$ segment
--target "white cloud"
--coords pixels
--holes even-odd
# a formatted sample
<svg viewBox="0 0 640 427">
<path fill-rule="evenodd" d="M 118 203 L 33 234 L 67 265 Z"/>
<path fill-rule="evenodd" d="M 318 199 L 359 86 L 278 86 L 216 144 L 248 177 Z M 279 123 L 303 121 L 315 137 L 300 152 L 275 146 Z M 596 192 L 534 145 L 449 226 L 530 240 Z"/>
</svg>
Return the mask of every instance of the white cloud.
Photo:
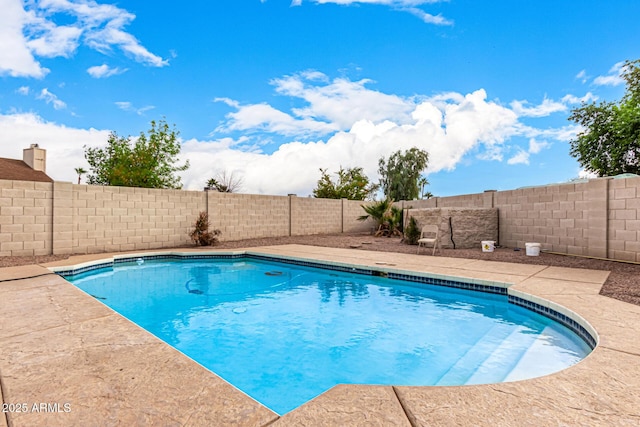
<svg viewBox="0 0 640 427">
<path fill-rule="evenodd" d="M 213 100 L 215 102 L 221 102 L 226 104 L 234 108 L 240 108 L 240 103 L 237 101 L 233 100 L 229 98 L 223 97 L 218 97 Z"/>
<path fill-rule="evenodd" d="M 244 191 L 271 194 L 296 193 L 300 195 L 309 195 L 317 180 L 319 167 L 336 170 L 340 167 L 362 166 L 369 177 L 377 181 L 377 164 L 380 157 L 389 155 L 399 149 L 408 149 L 414 146 L 425 149 L 430 153 L 430 172 L 454 168 L 464 155 L 472 149 L 482 145 L 497 149 L 515 130 L 516 116 L 509 110 L 487 101 L 483 90 L 462 97 L 462 102 L 446 102 L 444 111 L 427 101 L 415 106 L 411 123 L 398 124 L 388 120 L 377 123 L 363 119 L 353 123 L 349 131 L 339 131 L 325 141 L 321 140 L 306 143 L 295 141 L 283 144 L 272 154 L 256 152 L 247 153 L 233 148 L 229 143 L 214 141 L 206 143 L 192 140 L 183 144 L 183 151 L 190 161 L 192 171 L 184 175 L 186 187 L 197 188 L 203 186 L 203 178 L 211 174 L 211 165 L 223 164 L 231 170 L 240 171 L 244 178 Z"/>
<path fill-rule="evenodd" d="M 576 97 L 555 101 L 546 99 L 536 106 L 530 106 L 526 100 L 505 106 L 489 99 L 483 89 L 467 94 L 451 92 L 429 97 L 404 98 L 379 92 L 367 87 L 370 82 L 366 80 L 353 82 L 346 79 L 331 80 L 321 73 L 309 71 L 271 81 L 276 92 L 304 102 L 303 106 L 283 112 L 266 103 L 243 106 L 236 101 L 224 98 L 216 101 L 224 102 L 235 110 L 219 128 L 218 132 L 241 130 L 255 142 L 265 137 L 287 138 L 293 136 L 295 140 L 282 144 L 274 153 L 262 153 L 259 147 L 248 152 L 239 148 L 240 144 L 229 138 L 221 138 L 206 142 L 191 140 L 184 144 L 184 153 L 190 160 L 192 170 L 184 175 L 185 186 L 198 189 L 204 185 L 204 177 L 212 174 L 211 165 L 221 164 L 244 175 L 244 191 L 274 194 L 296 193 L 300 195 L 308 195 L 316 184 L 319 167 L 336 170 L 340 167 L 361 166 L 373 180 L 377 180 L 377 159 L 400 149 L 408 149 L 415 146 L 427 150 L 430 154 L 428 173 L 455 169 L 464 156 L 472 154 L 484 161 L 502 161 L 505 153 L 518 151 L 505 162 L 509 164 L 529 164 L 531 156 L 549 148 L 552 140 L 566 141 L 575 136 L 576 126 L 568 126 L 557 129 L 540 129 L 520 123 L 519 117 L 542 117 L 554 111 L 567 111 L 566 103 L 580 99 Z M 530 138 L 527 149 L 510 146 L 510 139 L 517 136 Z M 321 138 L 308 142 L 300 139 L 314 134 Z"/>
<path fill-rule="evenodd" d="M 585 96 L 581 97 L 580 98 L 570 94 L 566 95 L 562 98 L 562 102 L 566 104 L 577 104 L 593 102 L 599 100 L 598 96 L 595 95 L 590 92 L 588 92 Z"/>
<path fill-rule="evenodd" d="M 575 78 L 579 80 L 583 83 L 585 83 L 588 81 L 589 77 L 586 72 L 586 70 L 581 70 L 576 76 Z"/>
<path fill-rule="evenodd" d="M 557 128 L 540 129 L 529 126 L 522 126 L 520 130 L 523 136 L 531 138 L 536 138 L 540 137 L 548 139 L 551 139 L 563 142 L 568 142 L 576 137 L 576 136 L 582 129 L 579 125 L 572 124 Z"/>
<path fill-rule="evenodd" d="M 598 176 L 596 173 L 588 171 L 582 168 L 583 169 L 579 169 L 578 174 L 578 178 L 581 179 L 591 179 L 598 178 Z"/>
<path fill-rule="evenodd" d="M 112 5 L 100 4 L 92 0 L 42 0 L 38 1 L 2 0 L 2 12 L 0 16 L 0 75 L 6 74 L 15 77 L 30 77 L 43 78 L 49 71 L 38 63 L 35 57 L 69 57 L 75 53 L 81 44 L 102 52 L 111 52 L 113 48 L 118 48 L 137 61 L 146 65 L 159 67 L 167 65 L 168 61 L 150 52 L 131 34 L 123 29 L 135 19 L 135 15 Z M 64 25 L 57 23 L 62 15 L 66 21 Z"/>
<path fill-rule="evenodd" d="M 555 101 L 545 97 L 541 103 L 537 105 L 531 105 L 527 100 L 515 100 L 510 103 L 511 109 L 520 117 L 533 117 L 535 118 L 546 117 L 552 114 L 560 112 L 565 112 L 569 110 L 570 105 L 575 104 L 587 103 L 595 101 L 599 98 L 589 91 L 588 93 L 581 97 L 570 94 L 565 95 L 560 101 Z"/>
<path fill-rule="evenodd" d="M 267 104 L 258 104 L 242 105 L 237 101 L 226 98 L 216 98 L 215 101 L 224 103 L 237 110 L 226 115 L 227 121 L 216 130 L 221 132 L 244 131 L 257 132 L 270 132 L 288 136 L 309 138 L 326 135 L 341 130 L 349 130 L 354 123 L 360 120 L 369 120 L 377 123 L 387 119 L 400 124 L 411 122 L 411 113 L 415 107 L 415 102 L 410 99 L 404 99 L 395 95 L 390 95 L 366 88 L 370 80 L 351 81 L 342 77 L 331 81 L 322 73 L 311 70 L 305 72 L 272 80 L 271 83 L 279 94 L 301 99 L 306 102 L 306 106 L 301 108 L 293 108 L 290 113 L 281 111 Z"/>
<path fill-rule="evenodd" d="M 135 110 L 133 107 L 131 102 L 125 101 L 121 101 L 123 102 L 115 102 L 115 103 L 118 107 L 119 108 L 125 111 L 133 111 Z"/>
<path fill-rule="evenodd" d="M 594 84 L 600 86 L 616 86 L 624 84 L 624 81 L 620 76 L 616 75 L 609 75 L 605 76 L 599 76 L 594 79 Z"/>
<path fill-rule="evenodd" d="M 551 143 L 544 141 L 538 141 L 532 137 L 529 141 L 529 146 L 527 151 L 526 151 L 519 147 L 516 148 L 517 153 L 507 160 L 507 164 L 512 165 L 516 165 L 520 164 L 529 165 L 530 161 L 531 154 L 539 154 L 542 150 L 550 147 Z"/>
<path fill-rule="evenodd" d="M 325 135 L 338 130 L 337 127 L 329 123 L 317 121 L 312 119 L 298 119 L 267 104 L 254 104 L 243 106 L 238 104 L 237 111 L 225 115 L 228 121 L 216 130 L 222 132 L 242 131 L 249 132 L 268 132 L 288 136 L 310 137 L 314 135 Z"/>
<path fill-rule="evenodd" d="M 399 9 L 410 13 L 415 16 L 421 19 L 424 23 L 438 25 L 453 25 L 453 21 L 447 19 L 440 15 L 433 15 L 426 12 L 416 7 L 409 7 L 407 8 L 401 8 Z"/>
<path fill-rule="evenodd" d="M 624 79 L 621 77 L 621 73 L 623 70 L 624 62 L 618 62 L 610 69 L 608 74 L 604 76 L 599 76 L 594 79 L 593 84 L 599 86 L 616 86 L 621 85 L 625 83 Z"/>
<path fill-rule="evenodd" d="M 43 57 L 69 57 L 75 52 L 79 45 L 79 40 L 83 30 L 76 26 L 71 25 L 65 26 L 58 26 L 52 22 L 47 20 L 40 16 L 36 16 L 33 12 L 29 12 L 30 20 L 26 28 L 27 32 L 30 36 L 27 46 L 35 55 Z"/>
<path fill-rule="evenodd" d="M 35 114 L 22 114 L 0 115 L 0 157 L 22 159 L 22 150 L 29 147 L 33 143 L 37 143 L 43 148 L 47 150 L 47 173 L 55 180 L 74 182 L 77 178 L 73 168 L 82 167 L 88 169 L 84 156 L 83 145 L 97 146 L 106 144 L 109 132 L 92 129 L 75 129 L 44 120 Z"/>
<path fill-rule="evenodd" d="M 507 162 L 509 165 L 513 165 L 522 164 L 529 165 L 529 160 L 530 154 L 524 150 L 520 149 L 517 154 L 510 158 Z"/>
<path fill-rule="evenodd" d="M 531 138 L 529 142 L 529 153 L 534 154 L 540 153 L 539 152 L 543 149 L 548 148 L 552 145 L 550 143 L 546 141 L 542 141 L 538 142 L 533 138 Z"/>
<path fill-rule="evenodd" d="M 126 69 L 121 69 L 117 67 L 112 68 L 105 64 L 98 66 L 93 66 L 87 69 L 88 74 L 95 78 L 106 78 L 115 75 L 121 74 L 127 71 Z"/>
<path fill-rule="evenodd" d="M 297 116 L 306 119 L 321 119 L 337 124 L 342 131 L 348 129 L 354 122 L 365 118 L 376 122 L 388 119 L 403 123 L 411 118 L 410 114 L 414 107 L 414 101 L 395 96 L 386 94 L 366 88 L 365 85 L 373 82 L 366 79 L 354 82 L 344 78 L 338 78 L 330 82 L 326 75 L 315 71 L 305 71 L 307 72 L 272 80 L 277 92 L 283 95 L 299 98 L 307 102 L 309 107 L 294 109 L 293 113 Z"/>
<path fill-rule="evenodd" d="M 45 87 L 36 98 L 44 101 L 48 104 L 52 104 L 55 110 L 66 109 L 66 103 L 60 100 L 56 95 L 52 93 Z"/>
<path fill-rule="evenodd" d="M 216 101 L 224 102 L 234 110 L 209 140 L 190 139 L 182 143 L 181 159 L 190 161 L 192 167 L 181 175 L 186 189 L 199 189 L 224 165 L 224 170 L 244 176 L 243 191 L 248 193 L 281 194 L 295 193 L 301 196 L 310 194 L 319 177 L 318 169 L 360 166 L 374 182 L 378 179 L 378 160 L 400 149 L 405 150 L 415 146 L 428 151 L 430 155 L 428 173 L 455 169 L 466 155 L 489 161 L 501 161 L 506 153 L 517 153 L 506 161 L 510 164 L 527 164 L 531 156 L 549 147 L 551 143 L 575 133 L 575 127 L 556 129 L 539 129 L 521 124 L 518 114 L 509 107 L 489 99 L 483 88 L 467 94 L 451 92 L 429 97 L 406 99 L 367 88 L 365 81 L 331 80 L 316 71 L 298 75 L 274 80 L 274 90 L 295 100 L 296 109 L 281 111 L 266 103 L 244 106 L 233 100 L 222 98 Z M 11 156 L 7 153 L 37 142 L 46 149 L 51 160 L 49 172 L 54 179 L 70 181 L 74 179 L 73 167 L 85 167 L 82 146 L 105 146 L 109 130 L 93 130 L 73 129 L 47 122 L 37 116 L 16 114 L 0 116 L 0 156 L 21 158 L 21 151 Z M 349 106 L 361 106 L 360 113 L 332 113 L 330 106 L 340 104 L 338 100 Z M 526 149 L 513 147 L 513 137 L 528 137 L 530 142 Z M 281 144 L 272 152 L 263 152 L 264 143 L 273 139 Z M 137 112 L 142 110 L 123 100 L 116 105 L 123 110 Z M 361 100 L 381 100 L 382 106 L 368 105 Z M 223 132 L 236 130 L 241 132 L 230 136 Z"/>
<path fill-rule="evenodd" d="M 30 87 L 26 86 L 22 86 L 16 90 L 16 92 L 22 95 L 26 95 L 25 96 L 29 95 L 30 91 Z"/>
<path fill-rule="evenodd" d="M 121 30 L 121 29 L 108 26 L 106 28 L 88 35 L 87 38 L 89 46 L 101 52 L 106 52 L 110 51 L 112 46 L 117 46 L 125 52 L 134 57 L 135 61 L 151 66 L 160 67 L 168 65 L 168 61 L 150 52 L 140 44 L 138 40 L 132 35 Z"/>
<path fill-rule="evenodd" d="M 485 159 L 501 159 L 505 142 L 511 137 L 523 133 L 515 112 L 488 99 L 484 89 L 468 94 L 450 93 L 420 100 L 399 98 L 366 88 L 363 82 L 331 81 L 314 74 L 325 85 L 311 85 L 303 78 L 286 78 L 273 80 L 277 92 L 305 100 L 307 105 L 290 113 L 279 111 L 267 104 L 260 104 L 244 107 L 231 100 L 219 99 L 239 110 L 228 115 L 228 121 L 218 130 L 227 131 L 242 125 L 244 133 L 256 132 L 253 138 L 258 139 L 266 131 L 280 136 L 305 133 L 300 129 L 278 128 L 274 124 L 309 125 L 312 132 L 318 127 L 333 125 L 340 130 L 330 132 L 328 139 L 305 142 L 297 140 L 282 144 L 275 152 L 267 154 L 254 150 L 250 152 L 239 150 L 237 144 L 230 144 L 228 138 L 206 142 L 191 140 L 184 144 L 183 151 L 191 163 L 191 170 L 184 174 L 185 186 L 192 188 L 203 187 L 205 177 L 212 174 L 211 165 L 223 164 L 231 170 L 236 170 L 243 174 L 245 191 L 274 194 L 296 193 L 300 195 L 309 195 L 317 180 L 319 167 L 336 170 L 340 167 L 361 166 L 372 179 L 377 180 L 378 159 L 400 149 L 405 150 L 415 146 L 430 152 L 429 173 L 454 169 L 464 156 L 474 150 Z M 377 99 L 386 100 L 383 107 L 363 100 Z M 357 115 L 350 106 L 364 106 Z M 338 115 L 326 105 L 339 107 Z M 370 114 L 377 119 L 373 120 L 366 117 Z M 340 101 L 348 107 L 340 106 Z"/>
<path fill-rule="evenodd" d="M 335 4 L 348 6 L 354 4 L 372 4 L 388 6 L 393 9 L 408 12 L 422 20 L 425 23 L 437 25 L 453 25 L 453 21 L 447 19 L 439 15 L 431 15 L 418 7 L 443 2 L 447 0 L 307 0 L 319 4 Z M 304 0 L 292 0 L 291 6 L 301 6 Z"/>
<path fill-rule="evenodd" d="M 143 116 L 145 112 L 151 110 L 155 108 L 155 106 L 147 106 L 139 108 L 134 107 L 132 103 L 127 101 L 123 101 L 121 102 L 115 102 L 116 106 L 122 110 L 124 111 L 137 113 L 135 114 L 142 116 Z"/>
<path fill-rule="evenodd" d="M 2 13 L 0 13 L 0 76 L 6 74 L 13 77 L 31 77 L 42 78 L 47 74 L 48 70 L 44 68 L 37 62 L 27 44 L 27 40 L 23 33 L 23 27 L 27 24 L 28 16 L 24 9 L 21 0 L 2 0 Z"/>
<path fill-rule="evenodd" d="M 236 101 L 224 98 L 216 100 L 224 102 L 235 110 L 216 131 L 223 132 L 242 130 L 242 134 L 256 140 L 268 135 L 303 138 L 314 134 L 321 138 L 310 142 L 296 140 L 283 144 L 273 153 L 262 153 L 259 148 L 247 152 L 239 149 L 240 144 L 231 138 L 221 138 L 206 142 L 191 140 L 184 144 L 184 153 L 190 160 L 192 170 L 184 175 L 185 185 L 192 188 L 202 188 L 204 177 L 212 174 L 211 165 L 221 164 L 244 175 L 244 191 L 273 194 L 296 193 L 300 195 L 308 195 L 316 184 L 320 167 L 336 170 L 340 167 L 362 166 L 369 177 L 377 181 L 377 159 L 400 149 L 407 149 L 415 146 L 427 150 L 430 155 L 428 173 L 455 169 L 465 155 L 473 154 L 480 159 L 490 161 L 503 161 L 504 152 L 515 149 L 509 146 L 510 137 L 521 136 L 530 138 L 527 149 L 517 148 L 517 153 L 505 161 L 512 165 L 528 165 L 532 156 L 551 146 L 551 140 L 567 141 L 576 135 L 576 126 L 568 126 L 558 129 L 539 129 L 519 123 L 519 117 L 542 117 L 556 111 L 567 111 L 566 103 L 581 99 L 571 95 L 560 102 L 546 99 L 539 105 L 531 107 L 528 101 L 519 101 L 508 107 L 487 99 L 487 93 L 481 89 L 468 94 L 446 93 L 426 98 L 403 98 L 367 88 L 368 80 L 353 82 L 346 79 L 331 80 L 320 72 L 307 72 L 272 80 L 276 92 L 303 101 L 303 106 L 286 111 L 279 110 L 266 103 L 243 106 Z"/>
<path fill-rule="evenodd" d="M 510 105 L 515 113 L 522 117 L 545 117 L 557 112 L 565 112 L 568 108 L 564 103 L 551 100 L 545 97 L 542 103 L 536 106 L 529 107 L 527 101 L 512 101 Z"/>
</svg>

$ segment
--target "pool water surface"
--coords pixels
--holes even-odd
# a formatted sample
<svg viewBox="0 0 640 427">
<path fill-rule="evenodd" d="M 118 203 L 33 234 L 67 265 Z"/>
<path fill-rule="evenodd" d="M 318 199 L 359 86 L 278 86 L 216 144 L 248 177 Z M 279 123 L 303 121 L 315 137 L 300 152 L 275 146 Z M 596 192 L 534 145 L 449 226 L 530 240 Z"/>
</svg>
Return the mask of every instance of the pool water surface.
<svg viewBox="0 0 640 427">
<path fill-rule="evenodd" d="M 254 259 L 221 260 L 145 261 L 119 265 L 67 277 L 70 282 L 190 357 L 278 414 L 284 414 L 340 383 L 390 385 L 465 385 L 519 380 L 550 374 L 577 363 L 591 351 L 590 347 L 572 331 L 549 318 L 509 303 L 506 296 Z"/>
</svg>

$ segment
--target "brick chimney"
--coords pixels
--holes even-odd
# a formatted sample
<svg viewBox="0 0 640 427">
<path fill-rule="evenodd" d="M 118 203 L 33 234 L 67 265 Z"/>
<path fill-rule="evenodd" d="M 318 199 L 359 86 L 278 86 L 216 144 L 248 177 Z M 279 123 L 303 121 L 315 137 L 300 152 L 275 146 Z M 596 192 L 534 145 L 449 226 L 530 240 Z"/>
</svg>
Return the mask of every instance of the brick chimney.
<svg viewBox="0 0 640 427">
<path fill-rule="evenodd" d="M 23 161 L 34 170 L 39 171 L 46 173 L 46 149 L 39 148 L 38 144 L 31 144 L 30 148 L 23 150 Z"/>
</svg>

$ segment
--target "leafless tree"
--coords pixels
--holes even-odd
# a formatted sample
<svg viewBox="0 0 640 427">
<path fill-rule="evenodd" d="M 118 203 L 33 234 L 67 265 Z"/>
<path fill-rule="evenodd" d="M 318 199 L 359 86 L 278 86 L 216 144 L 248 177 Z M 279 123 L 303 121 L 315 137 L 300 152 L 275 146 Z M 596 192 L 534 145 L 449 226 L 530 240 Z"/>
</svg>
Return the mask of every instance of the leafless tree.
<svg viewBox="0 0 640 427">
<path fill-rule="evenodd" d="M 221 171 L 223 172 L 218 172 L 215 176 L 207 181 L 207 187 L 215 190 L 220 192 L 235 193 L 239 192 L 242 188 L 243 182 L 243 178 L 239 176 L 234 172 Z"/>
</svg>

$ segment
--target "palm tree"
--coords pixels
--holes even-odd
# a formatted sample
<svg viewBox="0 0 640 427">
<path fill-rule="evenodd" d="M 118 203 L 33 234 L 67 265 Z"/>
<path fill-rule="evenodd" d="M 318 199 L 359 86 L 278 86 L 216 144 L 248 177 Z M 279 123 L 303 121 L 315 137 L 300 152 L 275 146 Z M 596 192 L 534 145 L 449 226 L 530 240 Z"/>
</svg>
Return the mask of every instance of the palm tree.
<svg viewBox="0 0 640 427">
<path fill-rule="evenodd" d="M 429 184 L 428 180 L 423 176 L 420 176 L 419 180 L 418 178 L 418 185 L 419 185 L 421 189 L 420 193 L 420 197 L 422 200 L 425 196 L 424 189 L 425 186 Z"/>
<path fill-rule="evenodd" d="M 82 175 L 87 173 L 87 171 L 81 167 L 79 167 L 74 169 L 75 171 L 78 175 L 78 184 L 82 183 L 81 182 L 81 179 Z"/>
<path fill-rule="evenodd" d="M 361 205 L 366 214 L 356 218 L 360 221 L 365 221 L 370 218 L 376 221 L 378 227 L 375 236 L 385 236 L 390 237 L 393 235 L 400 235 L 399 229 L 402 219 L 402 209 L 393 206 L 393 200 L 388 198 L 368 205 Z"/>
</svg>

